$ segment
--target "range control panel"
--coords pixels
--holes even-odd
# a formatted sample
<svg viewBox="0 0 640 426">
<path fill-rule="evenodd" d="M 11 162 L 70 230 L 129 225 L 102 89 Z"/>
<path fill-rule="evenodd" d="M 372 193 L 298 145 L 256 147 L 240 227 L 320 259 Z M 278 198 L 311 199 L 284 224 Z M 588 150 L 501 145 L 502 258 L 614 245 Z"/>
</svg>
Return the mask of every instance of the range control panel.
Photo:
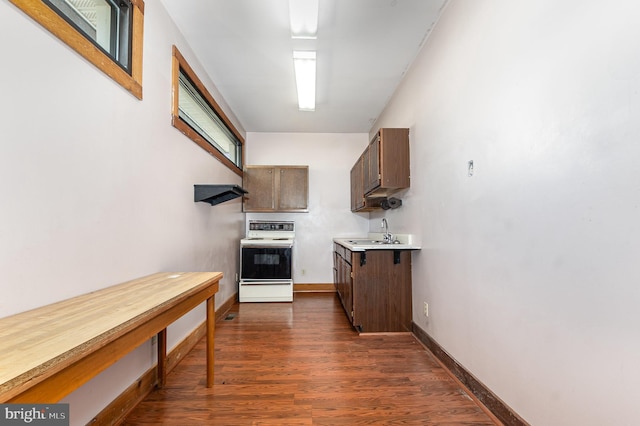
<svg viewBox="0 0 640 426">
<path fill-rule="evenodd" d="M 295 230 L 294 221 L 271 222 L 273 221 L 249 221 L 249 231 L 277 231 L 294 232 Z"/>
</svg>

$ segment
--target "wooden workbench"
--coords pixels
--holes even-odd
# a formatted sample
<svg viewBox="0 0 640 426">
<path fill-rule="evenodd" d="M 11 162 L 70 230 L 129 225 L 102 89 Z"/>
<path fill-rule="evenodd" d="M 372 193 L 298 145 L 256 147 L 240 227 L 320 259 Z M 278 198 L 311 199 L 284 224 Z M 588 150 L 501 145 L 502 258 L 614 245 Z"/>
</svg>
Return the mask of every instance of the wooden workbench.
<svg viewBox="0 0 640 426">
<path fill-rule="evenodd" d="M 158 334 L 158 385 L 163 386 L 166 376 L 166 328 L 170 324 L 206 300 L 207 316 L 207 387 L 213 386 L 213 364 L 215 313 L 214 299 L 222 276 L 221 272 L 168 272 L 155 274 L 8 317 L 0 319 L 0 403 L 55 403 L 153 336 Z"/>
</svg>

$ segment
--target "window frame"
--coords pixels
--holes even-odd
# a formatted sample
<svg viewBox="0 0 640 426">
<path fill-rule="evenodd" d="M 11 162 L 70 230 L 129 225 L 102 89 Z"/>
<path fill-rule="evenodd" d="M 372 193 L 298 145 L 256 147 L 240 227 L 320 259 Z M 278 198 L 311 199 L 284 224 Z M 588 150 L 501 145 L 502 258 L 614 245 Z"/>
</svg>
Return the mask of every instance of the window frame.
<svg viewBox="0 0 640 426">
<path fill-rule="evenodd" d="M 8 0 L 79 54 L 140 100 L 142 100 L 142 74 L 143 52 L 144 0 L 129 0 L 132 5 L 131 54 L 131 75 L 117 62 L 99 48 L 89 39 L 42 1 L 26 0 Z"/>
<path fill-rule="evenodd" d="M 240 133 L 198 77 L 175 45 L 172 48 L 172 119 L 171 124 L 182 133 L 241 177 L 243 176 L 242 165 L 244 165 L 244 139 Z M 179 116 L 179 79 L 181 70 L 195 87 L 199 93 L 223 122 L 227 128 L 238 140 L 240 144 L 240 167 L 228 158 L 214 146 L 210 143 L 196 131 L 185 121 Z"/>
</svg>

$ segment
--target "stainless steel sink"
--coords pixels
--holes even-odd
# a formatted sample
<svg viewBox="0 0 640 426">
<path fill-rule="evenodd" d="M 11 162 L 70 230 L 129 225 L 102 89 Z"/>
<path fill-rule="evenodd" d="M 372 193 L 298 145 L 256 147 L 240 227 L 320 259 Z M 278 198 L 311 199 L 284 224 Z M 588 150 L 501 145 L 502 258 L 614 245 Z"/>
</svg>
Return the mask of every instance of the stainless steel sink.
<svg viewBox="0 0 640 426">
<path fill-rule="evenodd" d="M 397 241 L 393 243 L 391 242 L 386 242 L 382 240 L 362 239 L 356 239 L 352 240 L 348 240 L 349 243 L 353 245 L 375 245 L 379 244 L 381 245 L 398 243 Z"/>
</svg>

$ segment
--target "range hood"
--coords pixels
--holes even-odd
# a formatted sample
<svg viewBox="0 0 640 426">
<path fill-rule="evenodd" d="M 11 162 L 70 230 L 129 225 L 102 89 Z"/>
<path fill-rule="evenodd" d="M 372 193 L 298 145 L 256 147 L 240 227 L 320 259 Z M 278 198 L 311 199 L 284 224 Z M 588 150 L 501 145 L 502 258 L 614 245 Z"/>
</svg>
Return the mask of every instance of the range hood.
<svg viewBox="0 0 640 426">
<path fill-rule="evenodd" d="M 248 192 L 238 185 L 220 184 L 196 184 L 194 187 L 194 202 L 198 202 L 200 201 L 209 203 L 213 206 L 232 199 L 239 197 Z"/>
</svg>

